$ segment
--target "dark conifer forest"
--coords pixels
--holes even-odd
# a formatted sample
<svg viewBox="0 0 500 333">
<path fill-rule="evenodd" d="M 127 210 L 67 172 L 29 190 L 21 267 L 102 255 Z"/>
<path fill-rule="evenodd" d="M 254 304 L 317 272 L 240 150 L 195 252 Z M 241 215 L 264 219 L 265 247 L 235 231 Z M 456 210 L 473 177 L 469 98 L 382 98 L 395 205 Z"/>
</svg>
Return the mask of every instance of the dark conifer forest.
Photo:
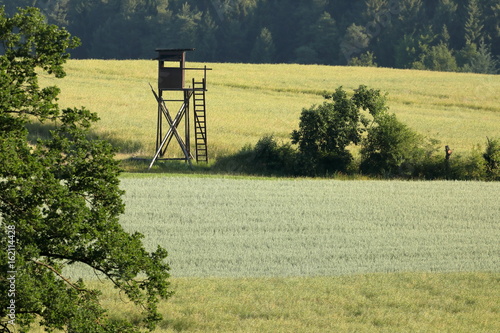
<svg viewBox="0 0 500 333">
<path fill-rule="evenodd" d="M 4 5 L 8 13 L 14 13 L 17 7 L 36 6 L 46 15 L 48 22 L 63 27 L 82 40 L 82 46 L 72 52 L 72 58 L 127 59 L 148 59 L 154 57 L 156 48 L 196 48 L 196 52 L 189 55 L 191 61 L 220 62 L 283 63 L 374 66 L 485 73 L 495 74 L 499 71 L 500 39 L 500 1 L 496 0 L 312 0 L 308 1 L 290 0 L 0 0 L 0 5 Z"/>
</svg>

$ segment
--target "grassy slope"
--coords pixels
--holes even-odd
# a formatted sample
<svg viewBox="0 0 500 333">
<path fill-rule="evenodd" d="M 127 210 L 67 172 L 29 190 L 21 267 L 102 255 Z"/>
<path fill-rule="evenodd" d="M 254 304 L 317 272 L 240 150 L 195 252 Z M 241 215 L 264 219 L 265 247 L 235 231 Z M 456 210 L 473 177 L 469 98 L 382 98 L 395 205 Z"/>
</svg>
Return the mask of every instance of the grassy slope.
<svg viewBox="0 0 500 333">
<path fill-rule="evenodd" d="M 403 121 L 419 132 L 451 146 L 457 152 L 470 149 L 477 144 L 485 142 L 486 137 L 500 137 L 500 76 L 372 68 L 290 65 L 216 64 L 208 64 L 213 70 L 208 72 L 208 134 L 212 157 L 229 152 L 235 152 L 247 143 L 254 143 L 265 134 L 273 134 L 287 141 L 290 132 L 297 127 L 299 116 L 302 108 L 321 103 L 323 91 L 332 91 L 339 86 L 351 90 L 362 84 L 388 92 L 390 109 Z M 156 117 L 156 104 L 148 85 L 149 81 L 155 86 L 157 71 L 156 61 L 70 60 L 66 67 L 68 75 L 64 80 L 44 79 L 42 84 L 56 84 L 62 88 L 60 104 L 64 106 L 85 106 L 99 114 L 102 119 L 97 130 L 122 143 L 125 152 L 148 156 L 152 156 L 154 148 Z"/>
</svg>

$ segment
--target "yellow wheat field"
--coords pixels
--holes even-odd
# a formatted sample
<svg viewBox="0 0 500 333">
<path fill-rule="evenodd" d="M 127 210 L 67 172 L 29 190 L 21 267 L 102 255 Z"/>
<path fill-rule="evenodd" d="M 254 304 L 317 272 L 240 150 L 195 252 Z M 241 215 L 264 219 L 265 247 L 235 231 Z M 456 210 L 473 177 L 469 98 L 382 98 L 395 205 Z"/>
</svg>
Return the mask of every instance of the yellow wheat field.
<svg viewBox="0 0 500 333">
<path fill-rule="evenodd" d="M 437 139 L 444 145 L 449 145 L 457 152 L 470 150 L 478 144 L 484 144 L 487 137 L 500 137 L 500 76 L 376 68 L 281 64 L 270 65 L 209 63 L 208 67 L 212 68 L 207 77 L 207 100 L 208 136 L 211 158 L 237 151 L 246 144 L 253 144 L 262 136 L 272 134 L 287 142 L 290 132 L 297 127 L 301 110 L 306 107 L 323 102 L 322 92 L 331 92 L 341 85 L 350 92 L 361 84 L 387 92 L 390 111 L 396 113 L 399 119 L 423 135 Z M 55 79 L 42 74 L 41 81 L 43 85 L 58 85 L 62 90 L 59 103 L 63 107 L 84 106 L 97 113 L 101 119 L 94 130 L 119 144 L 124 155 L 152 156 L 154 152 L 157 112 L 156 102 L 148 84 L 157 85 L 157 62 L 150 60 L 70 60 L 66 65 L 67 75 L 63 80 Z M 206 64 L 187 63 L 189 67 L 199 67 Z M 199 72 L 188 72 L 187 77 L 199 75 Z M 174 104 L 171 111 L 177 111 Z"/>
</svg>

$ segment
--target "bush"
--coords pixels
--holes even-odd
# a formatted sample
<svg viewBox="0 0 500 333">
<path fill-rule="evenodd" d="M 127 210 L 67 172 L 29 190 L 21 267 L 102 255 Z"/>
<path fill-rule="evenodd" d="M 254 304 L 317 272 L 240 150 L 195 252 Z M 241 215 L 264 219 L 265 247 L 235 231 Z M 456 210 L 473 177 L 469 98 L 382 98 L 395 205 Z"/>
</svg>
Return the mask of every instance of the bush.
<svg viewBox="0 0 500 333">
<path fill-rule="evenodd" d="M 260 139 L 254 147 L 248 145 L 242 148 L 237 154 L 218 159 L 214 167 L 215 170 L 224 172 L 235 173 L 240 173 L 260 175 L 287 176 L 292 176 L 297 174 L 296 168 L 297 162 L 296 151 L 292 148 L 290 144 L 279 144 L 271 134 Z"/>
<path fill-rule="evenodd" d="M 273 136 L 268 135 L 260 139 L 255 146 L 253 153 L 253 160 L 249 166 L 253 171 L 255 173 L 270 175 L 293 175 L 296 173 L 295 169 L 296 153 L 290 144 L 285 144 L 279 145 Z"/>
<path fill-rule="evenodd" d="M 487 142 L 486 150 L 483 157 L 485 161 L 486 177 L 489 180 L 500 180 L 500 139 L 496 139 L 490 140 L 488 137 Z"/>
<path fill-rule="evenodd" d="M 375 175 L 381 175 L 386 177 L 399 176 L 404 176 L 408 177 L 413 176 L 418 167 L 425 159 L 426 152 L 422 146 L 423 138 L 405 125 L 397 120 L 395 114 L 383 114 L 376 117 L 374 126 L 369 128 L 367 137 L 363 139 L 361 151 L 361 158 L 360 171 L 366 174 Z"/>
<path fill-rule="evenodd" d="M 486 164 L 484 159 L 478 147 L 470 152 L 470 153 L 462 155 L 457 155 L 453 158 L 450 159 L 449 170 L 447 179 L 462 180 L 486 180 Z"/>
</svg>

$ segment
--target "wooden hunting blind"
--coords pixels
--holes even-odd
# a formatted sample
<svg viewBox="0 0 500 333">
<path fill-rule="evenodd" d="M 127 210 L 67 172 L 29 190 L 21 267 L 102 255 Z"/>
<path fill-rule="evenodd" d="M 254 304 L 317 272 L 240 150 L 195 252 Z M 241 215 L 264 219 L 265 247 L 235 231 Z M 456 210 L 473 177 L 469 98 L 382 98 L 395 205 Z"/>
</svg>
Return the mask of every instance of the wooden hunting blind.
<svg viewBox="0 0 500 333">
<path fill-rule="evenodd" d="M 159 70 L 158 83 L 159 90 L 180 90 L 184 89 L 185 69 L 185 51 L 192 51 L 195 49 L 157 49 L 156 51 L 159 53 L 157 58 L 159 66 Z M 175 62 L 179 63 L 179 67 L 165 67 L 165 62 Z"/>
<path fill-rule="evenodd" d="M 158 93 L 151 87 L 158 105 L 158 113 L 156 147 L 156 152 L 149 167 L 150 169 L 156 160 L 185 160 L 191 164 L 191 159 L 196 158 L 197 162 L 208 162 L 208 157 L 206 123 L 206 105 L 205 101 L 206 83 L 206 71 L 211 68 L 186 68 L 186 52 L 195 49 L 156 49 L 158 56 L 152 60 L 158 60 Z M 163 158 L 174 136 L 182 151 L 182 157 Z M 195 157 L 191 154 L 191 142 L 190 107 L 192 105 L 194 125 L 194 137 Z M 203 71 L 202 78 L 192 78 L 190 82 L 186 84 L 186 71 Z M 178 110 L 172 119 L 171 109 L 177 102 Z M 179 125 L 184 121 L 183 138 Z"/>
</svg>

